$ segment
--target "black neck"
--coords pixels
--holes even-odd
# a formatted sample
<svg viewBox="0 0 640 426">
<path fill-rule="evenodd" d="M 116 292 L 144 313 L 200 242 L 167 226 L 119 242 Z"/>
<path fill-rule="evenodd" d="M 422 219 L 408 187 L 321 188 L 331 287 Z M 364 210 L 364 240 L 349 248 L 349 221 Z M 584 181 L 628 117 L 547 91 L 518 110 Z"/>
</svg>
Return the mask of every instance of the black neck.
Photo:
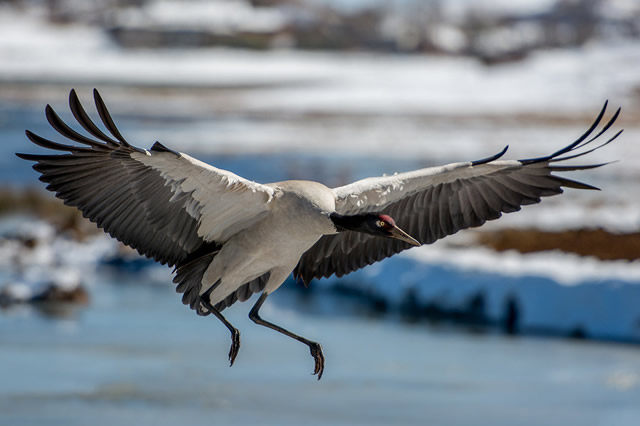
<svg viewBox="0 0 640 426">
<path fill-rule="evenodd" d="M 341 215 L 337 213 L 333 213 L 329 216 L 339 232 L 350 230 L 363 232 L 372 215 L 371 213 L 360 214 L 356 215 Z"/>
</svg>

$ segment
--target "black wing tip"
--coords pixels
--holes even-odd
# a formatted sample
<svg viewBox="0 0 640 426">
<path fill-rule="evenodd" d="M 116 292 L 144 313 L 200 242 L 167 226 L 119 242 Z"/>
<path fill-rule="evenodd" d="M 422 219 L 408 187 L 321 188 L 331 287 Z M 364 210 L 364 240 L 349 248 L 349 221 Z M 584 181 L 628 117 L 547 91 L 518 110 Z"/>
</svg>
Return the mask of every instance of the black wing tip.
<svg viewBox="0 0 640 426">
<path fill-rule="evenodd" d="M 70 104 L 73 102 L 78 102 L 79 104 L 79 98 L 75 89 L 76 88 L 71 88 L 69 94 L 69 100 Z"/>
<path fill-rule="evenodd" d="M 502 157 L 507 151 L 510 145 L 506 145 L 501 151 L 496 154 L 492 156 L 471 162 L 471 166 L 476 166 L 481 164 L 485 164 L 498 159 Z"/>
<path fill-rule="evenodd" d="M 34 154 L 19 153 L 15 153 L 16 156 L 21 159 L 29 161 L 37 161 L 34 157 L 33 159 Z"/>
<path fill-rule="evenodd" d="M 77 95 L 76 90 L 72 88 L 69 93 L 69 104 L 71 111 L 79 124 L 93 136 L 101 140 L 106 142 L 106 144 L 85 136 L 77 132 L 67 125 L 58 115 L 50 104 L 45 105 L 45 115 L 51 127 L 67 139 L 78 142 L 86 146 L 65 145 L 41 137 L 29 130 L 25 130 L 26 137 L 34 144 L 53 150 L 76 152 L 89 152 L 97 150 L 103 152 L 119 148 L 123 145 L 128 148 L 144 152 L 144 151 L 124 143 L 120 144 L 107 136 L 94 124 L 86 113 L 81 104 Z"/>
<path fill-rule="evenodd" d="M 552 176 L 558 180 L 563 187 L 579 189 L 586 190 L 595 190 L 600 191 L 600 188 L 586 183 L 562 177 L 556 176 Z"/>
<path fill-rule="evenodd" d="M 26 137 L 33 143 L 42 147 L 43 141 L 49 142 L 49 141 L 43 138 L 42 138 L 38 135 L 27 129 L 25 132 Z"/>
<path fill-rule="evenodd" d="M 93 93 L 94 100 L 98 100 L 104 103 L 103 98 L 98 89 L 94 87 L 92 90 L 92 95 Z"/>
<path fill-rule="evenodd" d="M 45 105 L 45 116 L 48 122 L 51 126 L 55 128 L 55 123 L 56 119 L 60 119 L 58 115 L 50 104 Z"/>
<path fill-rule="evenodd" d="M 97 89 L 98 88 L 93 88 L 92 92 L 94 99 L 97 102 L 95 103 L 100 103 L 104 104 L 103 98 L 102 97 Z"/>
<path fill-rule="evenodd" d="M 160 152 L 167 152 L 172 154 L 176 156 L 177 157 L 181 157 L 180 153 L 165 146 L 158 141 L 156 141 L 152 146 L 150 149 L 151 151 Z"/>
<path fill-rule="evenodd" d="M 606 162 L 593 164 L 573 165 L 553 165 L 548 168 L 553 172 L 558 171 L 563 172 L 567 171 L 586 170 L 598 168 L 611 164 L 619 162 L 619 160 L 614 160 Z"/>
<path fill-rule="evenodd" d="M 133 148 L 130 143 L 126 140 L 117 127 L 111 116 L 105 103 L 103 99 L 98 90 L 94 87 L 93 92 L 94 102 L 98 113 L 102 122 L 111 134 L 118 141 L 125 147 Z"/>
<path fill-rule="evenodd" d="M 582 134 L 577 140 L 550 155 L 541 157 L 518 160 L 523 165 L 538 163 L 567 160 L 587 154 L 606 145 L 616 139 L 623 131 L 623 129 L 619 130 L 614 136 L 604 143 L 596 147 L 583 152 L 564 157 L 559 157 L 565 154 L 569 153 L 584 147 L 597 139 L 605 133 L 614 123 L 617 119 L 621 111 L 621 107 L 618 108 L 609 120 L 597 134 L 587 141 L 587 139 L 594 131 L 598 126 L 602 120 L 606 111 L 609 102 L 607 98 L 604 104 L 598 115 L 587 131 Z"/>
<path fill-rule="evenodd" d="M 43 143 L 49 142 L 51 142 L 47 140 L 27 129 L 26 128 L 25 133 L 26 137 L 33 143 L 40 146 L 43 146 Z"/>
<path fill-rule="evenodd" d="M 45 107 L 45 115 L 47 120 L 52 127 L 56 128 L 56 122 L 60 122 L 62 121 L 54 109 L 49 103 Z"/>
</svg>

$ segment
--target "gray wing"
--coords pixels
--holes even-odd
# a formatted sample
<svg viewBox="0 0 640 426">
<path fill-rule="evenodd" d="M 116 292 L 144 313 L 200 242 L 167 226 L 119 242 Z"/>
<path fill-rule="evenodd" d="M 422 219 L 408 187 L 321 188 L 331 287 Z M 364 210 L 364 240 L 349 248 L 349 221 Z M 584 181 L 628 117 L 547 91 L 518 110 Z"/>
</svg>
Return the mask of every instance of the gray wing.
<svg viewBox="0 0 640 426">
<path fill-rule="evenodd" d="M 80 103 L 76 93 L 72 89 L 69 100 L 71 110 L 76 120 L 94 139 L 80 134 L 63 122 L 50 106 L 46 107 L 46 117 L 53 128 L 63 136 L 82 145 L 66 145 L 48 140 L 27 131 L 27 137 L 34 143 L 50 150 L 68 152 L 60 155 L 34 154 L 16 154 L 21 158 L 36 162 L 33 168 L 41 174 L 40 180 L 49 184 L 47 188 L 68 205 L 76 207 L 88 218 L 113 237 L 135 249 L 140 253 L 177 269 L 176 283 L 178 291 L 184 293 L 183 302 L 195 306 L 199 296 L 202 274 L 228 236 L 249 225 L 267 212 L 267 205 L 273 193 L 272 189 L 243 179 L 231 173 L 202 163 L 184 154 L 173 151 L 156 142 L 150 151 L 137 148 L 127 142 L 116 127 L 98 92 L 94 90 L 96 108 L 103 123 L 111 134 L 107 135 L 93 123 Z"/>
<path fill-rule="evenodd" d="M 426 169 L 389 177 L 368 179 L 336 189 L 338 213 L 351 214 L 374 211 L 386 214 L 395 219 L 398 226 L 423 244 L 428 244 L 462 229 L 479 226 L 490 220 L 498 219 L 502 214 L 520 210 L 521 206 L 540 202 L 542 197 L 563 193 L 562 186 L 583 189 L 598 189 L 590 185 L 555 175 L 552 173 L 596 168 L 605 164 L 577 165 L 556 165 L 555 163 L 585 155 L 613 141 L 622 131 L 600 145 L 578 153 L 572 153 L 597 139 L 609 129 L 619 115 L 620 108 L 599 133 L 587 140 L 602 120 L 607 103 L 588 131 L 570 145 L 548 156 L 516 161 L 496 161 L 507 149 L 492 157 L 468 163 L 458 163 L 438 168 Z M 314 278 L 328 277 L 334 274 L 339 277 L 412 247 L 410 244 L 394 239 L 375 237 L 352 231 L 347 231 L 332 235 L 325 235 L 302 256 L 293 275 L 307 284 Z"/>
</svg>

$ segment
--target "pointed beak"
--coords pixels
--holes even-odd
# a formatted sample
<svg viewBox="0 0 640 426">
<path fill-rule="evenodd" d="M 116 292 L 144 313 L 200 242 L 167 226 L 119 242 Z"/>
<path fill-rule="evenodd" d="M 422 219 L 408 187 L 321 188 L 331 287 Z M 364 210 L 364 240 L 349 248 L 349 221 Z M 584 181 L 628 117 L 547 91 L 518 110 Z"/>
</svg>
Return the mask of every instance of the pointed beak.
<svg viewBox="0 0 640 426">
<path fill-rule="evenodd" d="M 421 246 L 421 243 L 415 239 L 398 227 L 394 226 L 391 230 L 390 233 L 391 233 L 390 237 L 393 238 L 406 242 L 415 246 Z"/>
</svg>

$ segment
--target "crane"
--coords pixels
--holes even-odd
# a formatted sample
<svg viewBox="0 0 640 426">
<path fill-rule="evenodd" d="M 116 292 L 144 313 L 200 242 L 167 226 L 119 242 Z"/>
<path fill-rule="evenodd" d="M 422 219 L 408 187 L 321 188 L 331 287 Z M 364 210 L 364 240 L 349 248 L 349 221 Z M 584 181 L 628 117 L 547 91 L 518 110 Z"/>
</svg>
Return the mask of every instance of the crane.
<svg viewBox="0 0 640 426">
<path fill-rule="evenodd" d="M 228 356 L 232 366 L 240 349 L 240 333 L 221 313 L 237 301 L 247 301 L 254 293 L 261 293 L 248 315 L 252 321 L 286 335 L 307 345 L 315 363 L 313 374 L 322 377 L 325 361 L 321 345 L 262 318 L 258 312 L 268 296 L 278 288 L 290 274 L 307 285 L 314 278 L 342 276 L 412 247 L 428 244 L 466 228 L 476 227 L 546 197 L 562 193 L 564 187 L 592 190 L 597 187 L 553 174 L 600 167 L 607 163 L 575 165 L 561 163 L 590 153 L 616 139 L 622 130 L 598 145 L 592 146 L 616 121 L 621 108 L 594 134 L 605 114 L 607 102 L 587 131 L 575 141 L 550 155 L 522 160 L 500 160 L 509 147 L 494 155 L 477 161 L 462 162 L 386 176 L 368 178 L 333 189 L 317 182 L 297 180 L 260 184 L 207 164 L 155 141 L 148 151 L 131 145 L 118 130 L 99 92 L 94 89 L 93 94 L 97 112 L 109 135 L 91 120 L 74 90 L 70 91 L 69 104 L 73 117 L 90 136 L 71 129 L 48 104 L 45 109 L 46 119 L 59 134 L 78 144 L 65 144 L 48 140 L 27 130 L 26 135 L 34 144 L 63 154 L 16 154 L 19 158 L 37 162 L 33 166 L 49 190 L 113 237 L 148 257 L 174 268 L 174 282 L 183 302 L 201 316 L 214 315 L 229 329 L 232 341 Z"/>
</svg>

